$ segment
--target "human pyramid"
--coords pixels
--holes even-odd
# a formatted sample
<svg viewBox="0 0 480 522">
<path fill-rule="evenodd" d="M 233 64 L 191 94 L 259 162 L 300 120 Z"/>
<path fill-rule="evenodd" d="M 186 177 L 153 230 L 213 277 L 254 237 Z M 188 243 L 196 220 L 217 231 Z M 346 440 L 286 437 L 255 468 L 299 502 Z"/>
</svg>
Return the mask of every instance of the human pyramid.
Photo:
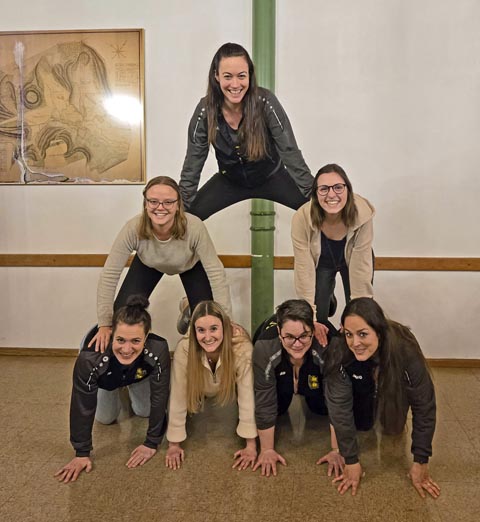
<svg viewBox="0 0 480 522">
<path fill-rule="evenodd" d="M 206 397 L 213 397 L 220 406 L 237 400 L 239 415 L 237 433 L 246 444 L 234 454 L 234 468 L 260 470 L 261 476 L 277 476 L 277 466 L 287 462 L 275 449 L 276 419 L 287 411 L 295 393 L 303 396 L 309 409 L 316 414 L 329 416 L 331 451 L 316 461 L 327 464 L 327 472 L 342 495 L 350 489 L 355 495 L 363 475 L 355 432 L 377 426 L 389 435 L 403 432 L 409 408 L 413 413 L 411 482 L 421 496 L 439 497 L 440 488 L 429 476 L 428 464 L 435 427 L 436 412 L 434 387 L 418 342 L 408 328 L 388 318 L 373 298 L 374 257 L 372 247 L 374 206 L 354 192 L 348 176 L 338 164 L 324 165 L 313 178 L 299 150 L 288 117 L 274 94 L 257 85 L 253 63 L 244 47 L 229 42 L 219 47 L 209 69 L 207 94 L 196 107 L 188 128 L 188 147 L 179 182 L 163 175 L 151 179 L 144 188 L 142 213 L 127 222 L 115 240 L 100 277 L 97 299 L 98 324 L 84 338 L 74 369 L 70 416 L 71 441 L 77 456 L 54 474 L 60 482 L 75 481 L 83 470 L 91 471 L 92 429 L 94 419 L 106 425 L 115 422 L 121 411 L 119 388 L 127 386 L 134 414 L 149 418 L 145 442 L 133 450 L 126 466 L 133 468 L 144 465 L 154 456 L 165 433 L 168 443 L 164 464 L 173 471 L 183 466 L 185 454 L 180 444 L 186 439 L 186 416 L 201 411 Z M 237 202 L 253 198 L 268 199 L 295 209 L 291 230 L 295 264 L 294 279 L 297 298 L 280 303 L 273 317 L 267 318 L 251 339 L 243 327 L 233 322 L 230 295 L 223 266 L 202 220 Z M 151 332 L 148 298 L 164 274 L 179 274 L 186 293 L 178 326 L 183 336 L 175 349 L 172 366 L 167 341 Z M 339 331 L 327 319 L 335 313 L 335 277 L 341 273 L 346 303 Z M 198 184 L 211 144 L 214 148 L 219 169 L 199 191 Z M 117 285 L 128 258 L 136 253 L 116 298 Z"/>
</svg>

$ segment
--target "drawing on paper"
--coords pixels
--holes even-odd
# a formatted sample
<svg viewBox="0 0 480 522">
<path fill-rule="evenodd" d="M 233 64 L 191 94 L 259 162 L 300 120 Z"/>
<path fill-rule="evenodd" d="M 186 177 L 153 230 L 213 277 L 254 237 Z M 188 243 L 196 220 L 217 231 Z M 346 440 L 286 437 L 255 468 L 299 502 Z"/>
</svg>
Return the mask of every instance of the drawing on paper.
<svg viewBox="0 0 480 522">
<path fill-rule="evenodd" d="M 0 33 L 0 184 L 38 184 L 141 183 L 145 181 L 143 106 L 143 30 L 130 30 L 16 33 Z"/>
</svg>

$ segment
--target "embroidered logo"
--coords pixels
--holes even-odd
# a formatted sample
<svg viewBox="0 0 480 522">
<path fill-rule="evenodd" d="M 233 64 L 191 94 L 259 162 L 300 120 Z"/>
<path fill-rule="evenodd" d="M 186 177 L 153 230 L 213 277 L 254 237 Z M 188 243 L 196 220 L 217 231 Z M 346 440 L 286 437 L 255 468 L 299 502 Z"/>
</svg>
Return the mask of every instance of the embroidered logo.
<svg viewBox="0 0 480 522">
<path fill-rule="evenodd" d="M 139 368 L 137 368 L 135 378 L 137 380 L 142 379 L 146 374 L 147 373 L 145 369 Z"/>
<path fill-rule="evenodd" d="M 319 387 L 319 379 L 317 375 L 308 375 L 308 385 L 311 390 L 318 389 Z"/>
<path fill-rule="evenodd" d="M 361 380 L 363 379 L 363 376 L 361 375 L 352 374 L 352 376 L 354 379 Z"/>
<path fill-rule="evenodd" d="M 283 376 L 287 374 L 286 373 L 285 371 L 281 371 L 279 374 L 279 376 Z"/>
</svg>

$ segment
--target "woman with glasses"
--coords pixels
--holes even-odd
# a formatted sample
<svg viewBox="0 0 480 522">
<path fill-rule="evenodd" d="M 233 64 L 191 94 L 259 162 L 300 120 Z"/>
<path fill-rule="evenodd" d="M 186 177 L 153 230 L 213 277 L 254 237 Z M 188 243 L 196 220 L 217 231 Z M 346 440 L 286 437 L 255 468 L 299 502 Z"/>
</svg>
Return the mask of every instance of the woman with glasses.
<svg viewBox="0 0 480 522">
<path fill-rule="evenodd" d="M 254 66 L 246 50 L 238 44 L 226 43 L 220 47 L 213 58 L 209 71 L 207 95 L 201 99 L 194 112 L 188 130 L 188 146 L 181 174 L 180 186 L 184 202 L 188 211 L 204 220 L 213 214 L 237 202 L 253 198 L 260 198 L 275 201 L 296 210 L 308 199 L 312 185 L 312 176 L 297 145 L 290 122 L 283 108 L 272 92 L 257 86 Z M 219 170 L 198 190 L 201 173 L 209 152 L 210 145 L 214 148 Z"/>
<path fill-rule="evenodd" d="M 324 340 L 324 334 L 327 330 L 325 324 L 330 316 L 335 313 L 336 301 L 334 295 L 336 273 L 340 273 L 342 279 L 346 303 L 353 297 L 373 297 L 373 253 L 372 249 L 374 208 L 365 198 L 353 193 L 352 185 L 344 170 L 337 164 L 328 164 L 320 169 L 315 177 L 310 201 L 299 208 L 293 217 L 291 232 L 294 254 L 294 279 L 297 296 L 307 300 L 313 308 L 316 318 L 316 334 Z"/>
<path fill-rule="evenodd" d="M 219 406 L 227 405 L 236 399 L 238 403 L 238 420 L 237 434 L 245 440 L 245 447 L 234 453 L 235 462 L 232 467 L 242 470 L 253 466 L 257 456 L 256 442 L 257 432 L 255 424 L 252 361 L 252 344 L 248 335 L 241 327 L 232 324 L 229 318 L 220 305 L 212 301 L 203 301 L 197 305 L 192 314 L 192 325 L 188 337 L 183 337 L 178 344 L 174 354 L 167 437 L 169 444 L 165 460 L 166 466 L 174 470 L 180 468 L 184 460 L 184 451 L 180 444 L 187 438 L 186 425 L 187 415 L 195 414 L 203 409 L 206 397 L 213 398 Z"/>
<path fill-rule="evenodd" d="M 436 420 L 436 405 L 434 388 L 425 359 L 415 337 L 407 327 L 387 318 L 379 305 L 372 298 L 356 298 L 348 303 L 341 317 L 344 335 L 331 344 L 326 352 L 325 369 L 325 392 L 330 420 L 333 426 L 338 445 L 332 446 L 345 459 L 339 469 L 335 469 L 334 483 L 338 483 L 338 490 L 342 495 L 352 487 L 352 494 L 356 494 L 363 472 L 358 456 L 359 452 L 356 437 L 356 430 L 370 430 L 374 425 L 385 434 L 400 434 L 405 431 L 408 409 L 412 412 L 411 451 L 414 460 L 408 473 L 413 485 L 422 498 L 428 493 L 435 499 L 440 495 L 440 488 L 430 477 L 428 464 L 432 451 L 432 443 Z M 329 476 L 332 470 L 329 461 Z"/>
<path fill-rule="evenodd" d="M 305 401 L 310 410 L 317 414 L 327 415 L 323 390 L 321 347 L 314 335 L 314 324 L 312 307 L 304 300 L 288 300 L 277 307 L 276 323 L 266 324 L 264 333 L 259 336 L 254 346 L 253 359 L 255 399 L 255 415 L 260 444 L 260 453 L 254 470 L 260 467 L 263 476 L 277 475 L 277 463 L 286 464 L 284 457 L 275 451 L 275 428 L 277 417 L 288 410 L 294 394 L 305 396 Z"/>
<path fill-rule="evenodd" d="M 113 312 L 124 304 L 129 295 L 140 294 L 148 298 L 164 274 L 179 274 L 187 296 L 189 305 L 193 309 L 199 301 L 214 298 L 231 314 L 230 298 L 223 265 L 217 255 L 212 241 L 204 224 L 199 218 L 185 212 L 177 183 L 170 177 L 160 176 L 149 180 L 143 192 L 143 210 L 141 214 L 128 221 L 117 236 L 100 276 L 97 295 L 98 332 L 90 342 L 89 346 L 94 344 L 102 353 L 108 344 L 111 334 L 111 324 Z M 136 254 L 115 300 L 115 292 L 122 272 L 132 252 Z"/>
</svg>

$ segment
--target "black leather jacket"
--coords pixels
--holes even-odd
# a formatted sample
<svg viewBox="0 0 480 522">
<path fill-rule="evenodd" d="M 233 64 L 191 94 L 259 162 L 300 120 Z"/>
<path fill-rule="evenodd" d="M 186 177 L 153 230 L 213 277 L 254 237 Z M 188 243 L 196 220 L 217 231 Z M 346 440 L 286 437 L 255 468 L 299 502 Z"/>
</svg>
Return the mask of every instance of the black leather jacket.
<svg viewBox="0 0 480 522">
<path fill-rule="evenodd" d="M 170 354 L 166 340 L 154 334 L 149 334 L 142 354 L 130 366 L 124 366 L 120 364 L 112 352 L 111 343 L 104 353 L 94 352 L 94 347 L 88 348 L 86 346 L 95 333 L 96 329 L 91 331 L 83 343 L 84 347 L 79 354 L 73 371 L 73 383 L 70 410 L 70 441 L 78 457 L 89 456 L 92 446 L 92 430 L 97 404 L 97 394 L 99 388 L 113 390 L 148 378 L 150 382 L 150 391 L 151 409 L 147 434 L 143 444 L 149 448 L 156 449 L 166 428 L 165 416 L 169 394 L 170 372 Z"/>
<path fill-rule="evenodd" d="M 373 374 L 373 366 L 371 361 L 360 362 L 353 358 L 347 363 L 330 369 L 327 361 L 326 365 L 328 369 L 324 380 L 325 394 L 330 420 L 335 429 L 337 439 L 340 451 L 347 464 L 353 464 L 359 461 L 358 456 L 359 451 L 356 436 L 356 429 L 353 413 L 353 404 L 354 394 L 363 395 L 374 409 L 377 403 L 375 391 L 374 402 L 370 401 L 372 385 L 375 389 Z M 404 373 L 403 384 L 405 388 L 405 401 L 402 408 L 403 423 L 405 423 L 409 407 L 412 411 L 412 441 L 411 450 L 415 462 L 426 463 L 432 454 L 432 441 L 435 429 L 436 417 L 436 405 L 434 387 L 429 373 L 423 359 L 419 357 L 416 351 L 409 348 L 406 344 L 397 347 L 404 353 Z M 333 350 L 348 351 L 340 338 L 329 346 L 327 357 L 336 357 Z"/>
<path fill-rule="evenodd" d="M 260 339 L 256 341 L 253 353 L 254 384 L 255 394 L 255 415 L 257 428 L 262 430 L 270 428 L 276 424 L 277 414 L 277 394 L 293 393 L 293 368 L 286 351 L 282 346 L 277 334 L 276 338 L 268 339 Z M 322 380 L 323 366 L 322 354 L 324 350 L 318 343 L 314 337 L 312 346 L 305 355 L 305 361 L 300 369 L 298 383 L 298 393 L 307 397 L 319 393 L 323 395 L 323 384 Z"/>
<path fill-rule="evenodd" d="M 308 197 L 311 191 L 313 179 L 301 153 L 297 146 L 291 125 L 285 112 L 275 95 L 266 89 L 259 88 L 259 94 L 264 106 L 264 116 L 268 132 L 267 157 L 257 161 L 249 161 L 241 154 L 240 147 L 232 137 L 232 131 L 221 114 L 218 118 L 217 137 L 214 147 L 220 173 L 226 176 L 234 183 L 248 187 L 259 186 L 280 169 L 285 169 L 287 174 L 291 176 L 304 196 Z M 191 119 L 188 131 L 188 145 L 180 179 L 180 189 L 183 201 L 188 210 L 195 197 L 197 191 L 201 173 L 209 152 L 208 135 L 208 127 L 206 107 L 206 98 L 202 98 L 198 104 Z"/>
</svg>

